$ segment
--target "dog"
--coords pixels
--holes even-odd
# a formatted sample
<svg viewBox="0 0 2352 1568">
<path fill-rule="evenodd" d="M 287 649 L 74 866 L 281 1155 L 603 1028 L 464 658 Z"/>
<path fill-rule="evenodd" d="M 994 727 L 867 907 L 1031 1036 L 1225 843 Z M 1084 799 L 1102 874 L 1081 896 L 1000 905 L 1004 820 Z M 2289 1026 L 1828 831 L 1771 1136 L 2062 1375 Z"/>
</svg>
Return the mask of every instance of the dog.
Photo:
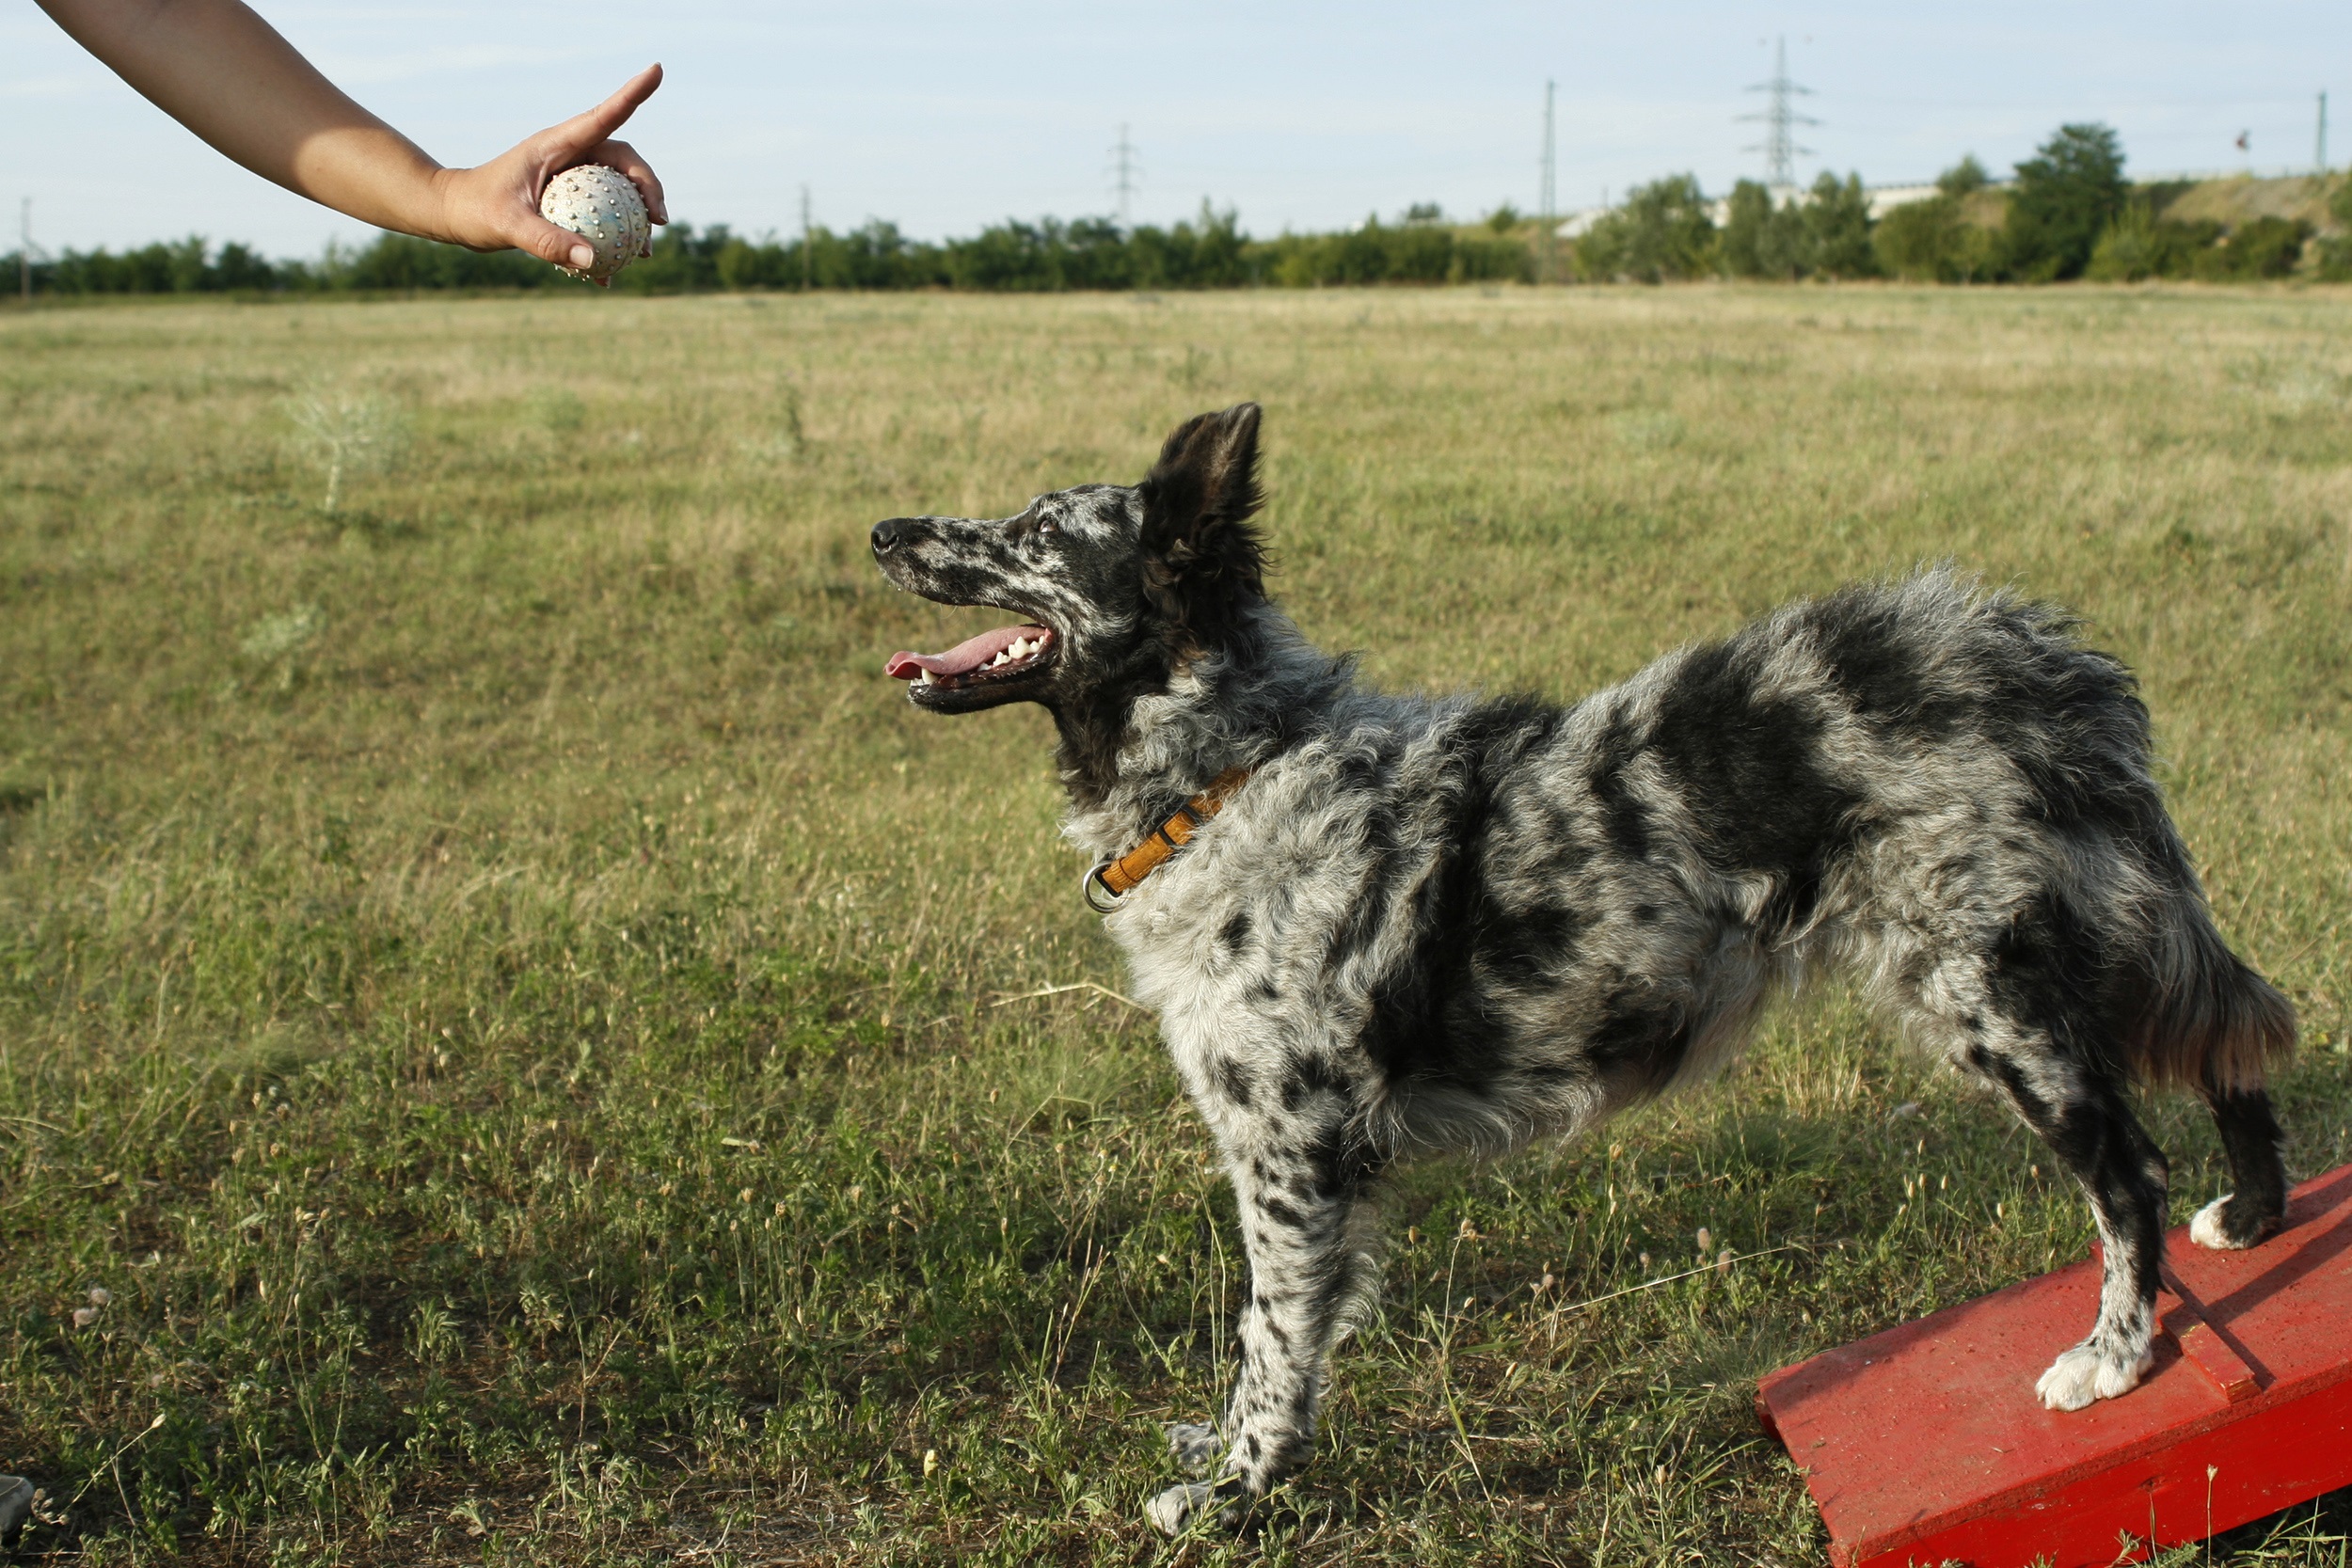
<svg viewBox="0 0 2352 1568">
<path fill-rule="evenodd" d="M 1120 947 L 1233 1183 L 1249 1265 L 1238 1371 L 1221 1424 L 1170 1427 L 1175 1457 L 1201 1479 L 1159 1493 L 1146 1510 L 1170 1534 L 1213 1515 L 1230 1527 L 1309 1458 L 1331 1351 L 1376 1288 L 1372 1191 L 1385 1169 L 1423 1152 L 1502 1153 L 1540 1137 L 1572 1135 L 1721 1064 L 1772 990 L 1830 964 L 1845 968 L 1903 1035 L 2002 1097 L 2084 1188 L 2105 1249 L 2096 1322 L 2038 1380 L 2040 1401 L 2063 1411 L 2127 1393 L 2150 1368 L 2169 1170 L 2129 1101 L 2135 1080 L 2187 1086 L 2214 1114 L 2233 1183 L 2190 1227 L 2200 1245 L 2249 1248 L 2282 1223 L 2286 1174 L 2265 1076 L 2295 1045 L 2291 1005 L 2226 947 L 2151 770 L 2149 716 L 2123 664 L 2080 644 L 2069 616 L 1936 569 L 1788 605 L 1723 641 L 1684 648 L 1578 704 L 1384 695 L 1309 643 L 1265 592 L 1255 404 L 1182 423 L 1139 484 L 1079 484 L 1002 518 L 895 517 L 871 530 L 877 565 L 892 584 L 943 604 L 999 608 L 1025 619 L 940 655 L 898 654 L 886 669 L 929 713 L 1040 703 L 1056 722 L 1068 836 L 1098 860 L 1084 887 Z"/>
</svg>

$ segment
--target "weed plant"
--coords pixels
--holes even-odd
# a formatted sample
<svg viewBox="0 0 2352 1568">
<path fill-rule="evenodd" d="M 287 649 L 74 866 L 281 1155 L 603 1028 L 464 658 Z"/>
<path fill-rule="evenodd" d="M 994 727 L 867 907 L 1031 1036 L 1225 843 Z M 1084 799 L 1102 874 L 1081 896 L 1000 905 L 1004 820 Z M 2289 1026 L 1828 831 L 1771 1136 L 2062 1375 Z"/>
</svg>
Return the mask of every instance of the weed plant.
<svg viewBox="0 0 2352 1568">
<path fill-rule="evenodd" d="M 0 1460 L 45 1492 L 24 1552 L 121 1562 L 1792 1563 L 1823 1552 L 1800 1479 L 1751 1413 L 1761 1371 L 2087 1254 L 2087 1212 L 2032 1140 L 1961 1082 L 1900 1051 L 1837 989 L 1783 1008 L 1724 1079 L 1572 1145 L 1399 1178 L 1382 1305 L 1342 1353 L 1318 1463 L 1254 1544 L 1161 1544 L 1138 1507 L 1168 1477 L 1157 1424 L 1214 1407 L 1243 1276 L 1213 1153 L 1075 892 L 1041 714 L 925 721 L 878 672 L 892 648 L 946 646 L 988 621 L 888 592 L 866 555 L 869 523 L 903 512 L 1009 513 L 1046 487 L 1138 474 L 1177 419 L 1247 396 L 1266 403 L 1278 589 L 1309 632 L 1392 685 L 1581 693 L 1793 595 L 1942 558 L 2071 605 L 2144 676 L 2175 805 L 2228 935 L 2299 1002 L 2307 1046 L 2280 1091 L 2298 1178 L 2345 1162 L 2352 566 L 2352 317 L 2328 293 L 1701 290 L 1137 297 L 619 298 L 55 309 L 0 317 Z M 358 374 L 409 434 L 404 467 L 320 506 L 317 468 L 285 442 L 287 399 Z M 2342 1497 L 2234 1533 L 2213 1561 L 2342 1563 L 2352 1509 Z M 2221 1180 L 2201 1112 L 2154 1103 L 2182 1220 Z"/>
</svg>

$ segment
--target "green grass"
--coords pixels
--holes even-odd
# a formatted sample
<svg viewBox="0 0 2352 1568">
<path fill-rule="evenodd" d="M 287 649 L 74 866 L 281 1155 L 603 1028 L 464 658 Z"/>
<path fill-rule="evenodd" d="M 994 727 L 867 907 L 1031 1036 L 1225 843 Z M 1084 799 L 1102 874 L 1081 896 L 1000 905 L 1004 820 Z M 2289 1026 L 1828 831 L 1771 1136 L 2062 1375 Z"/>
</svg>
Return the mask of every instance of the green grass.
<svg viewBox="0 0 2352 1568">
<path fill-rule="evenodd" d="M 1221 1551 L 1157 1543 L 1138 1507 L 1168 1478 L 1156 1424 L 1213 1407 L 1239 1281 L 1229 1199 L 1145 1019 L 1075 981 L 1120 989 L 1112 952 L 1076 900 L 1041 714 L 925 721 L 877 672 L 892 647 L 945 644 L 986 621 L 886 592 L 865 554 L 870 521 L 903 511 L 1008 512 L 1045 487 L 1137 474 L 1177 418 L 1249 395 L 1266 403 L 1279 589 L 1306 628 L 1391 684 L 1581 692 L 1793 594 L 1942 557 L 2072 605 L 2144 675 L 2177 808 L 2229 936 L 2298 1000 L 2308 1044 L 2280 1090 L 2298 1177 L 2352 1160 L 2344 918 L 2352 857 L 2352 317 L 2329 293 L 1708 289 L 1097 298 L 724 298 L 88 309 L 0 315 L 0 1456 L 68 1507 L 27 1547 L 103 1561 L 404 1562 L 1213 1562 Z M 2088 1217 L 2020 1130 L 1831 993 L 1781 1013 L 1727 1079 L 1572 1146 L 1407 1173 L 1388 1199 L 1395 1239 L 1380 1313 L 1342 1351 L 1320 1459 L 1251 1557 L 1294 1563 L 1794 1563 L 1820 1560 L 1819 1522 L 1749 1407 L 1760 1371 L 2086 1253 Z M 2214 1560 L 2342 1563 L 2352 1498 L 2238 1532 Z M 2210 1126 L 2174 1100 L 2154 1106 L 2183 1219 L 2219 1181 Z M 1578 1308 L 1696 1259 L 1699 1229 L 1753 1262 Z M 350 438 L 335 513 L 313 436 L 324 421 Z"/>
</svg>

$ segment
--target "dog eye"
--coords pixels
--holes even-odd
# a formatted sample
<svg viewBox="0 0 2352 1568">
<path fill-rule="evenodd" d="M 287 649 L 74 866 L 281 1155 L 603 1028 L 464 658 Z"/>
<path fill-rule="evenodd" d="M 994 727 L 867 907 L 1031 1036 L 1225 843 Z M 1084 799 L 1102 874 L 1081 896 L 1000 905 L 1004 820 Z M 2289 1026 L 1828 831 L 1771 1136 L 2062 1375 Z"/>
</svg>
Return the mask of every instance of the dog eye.
<svg viewBox="0 0 2352 1568">
<path fill-rule="evenodd" d="M 1058 524 L 1051 518 L 1040 518 L 1034 527 L 1033 532 L 1036 536 L 1050 537 L 1058 532 Z"/>
</svg>

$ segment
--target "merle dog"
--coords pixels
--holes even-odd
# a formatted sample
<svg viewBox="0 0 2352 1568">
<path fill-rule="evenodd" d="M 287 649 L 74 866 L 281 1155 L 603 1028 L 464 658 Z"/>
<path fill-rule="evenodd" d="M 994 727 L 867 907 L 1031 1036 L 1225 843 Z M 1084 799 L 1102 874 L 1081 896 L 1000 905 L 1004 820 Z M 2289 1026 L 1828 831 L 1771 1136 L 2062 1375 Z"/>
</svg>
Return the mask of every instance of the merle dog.
<svg viewBox="0 0 2352 1568">
<path fill-rule="evenodd" d="M 1233 1181 L 1251 1270 L 1237 1377 L 1223 1425 L 1171 1428 L 1176 1455 L 1210 1479 L 1162 1492 L 1148 1512 L 1171 1532 L 1213 1510 L 1231 1522 L 1309 1456 L 1329 1353 L 1374 1287 L 1371 1187 L 1386 1165 L 1426 1150 L 1493 1152 L 1584 1129 L 1712 1066 L 1736 1045 L 1770 988 L 1828 960 L 1844 964 L 1903 1033 L 2003 1097 L 2084 1187 L 2104 1243 L 2104 1284 L 2094 1326 L 2039 1379 L 2040 1400 L 2062 1410 L 2127 1392 L 2149 1369 L 2169 1168 L 2127 1099 L 2135 1078 L 2189 1086 L 2216 1116 L 2234 1190 L 2196 1214 L 2191 1237 L 2208 1247 L 2250 1247 L 2280 1224 L 2285 1176 L 2264 1074 L 2294 1043 L 2291 1006 L 2225 947 L 2151 772 L 2148 717 L 2122 665 L 2076 642 L 2066 616 L 1934 572 L 1788 605 L 1722 641 L 1683 649 L 1577 705 L 1377 694 L 1307 642 L 1263 591 L 1255 404 L 1184 422 L 1139 485 L 1088 484 L 1041 497 L 1010 518 L 894 517 L 871 531 L 878 565 L 892 583 L 943 603 L 1010 610 L 1028 623 L 889 664 L 917 707 L 949 714 L 1032 700 L 1055 718 L 1071 837 L 1102 861 L 1089 883 Z M 1168 826 L 1142 880 L 1106 868 Z"/>
</svg>

